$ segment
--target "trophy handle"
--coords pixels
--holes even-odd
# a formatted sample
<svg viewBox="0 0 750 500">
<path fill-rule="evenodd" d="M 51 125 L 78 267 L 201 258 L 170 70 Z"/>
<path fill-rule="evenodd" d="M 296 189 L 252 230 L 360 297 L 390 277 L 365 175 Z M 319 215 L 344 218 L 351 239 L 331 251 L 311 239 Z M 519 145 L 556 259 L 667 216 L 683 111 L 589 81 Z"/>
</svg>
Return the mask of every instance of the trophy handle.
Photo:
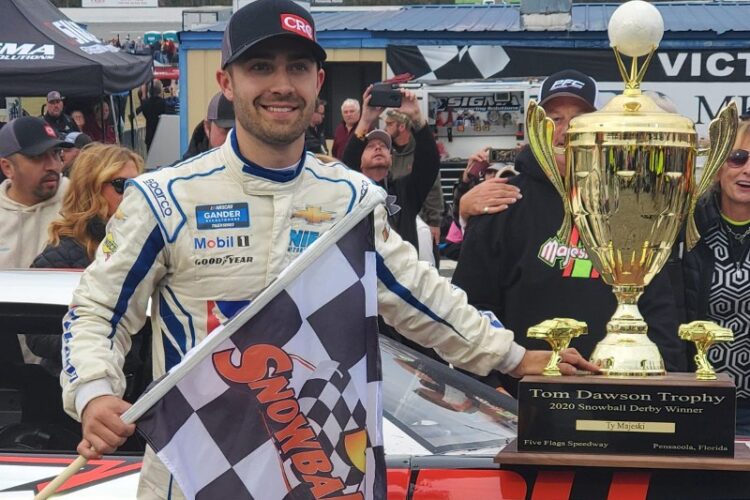
<svg viewBox="0 0 750 500">
<path fill-rule="evenodd" d="M 733 331 L 728 328 L 722 327 L 713 322 L 707 321 L 694 321 L 688 324 L 680 325 L 678 332 L 679 337 L 684 340 L 693 342 L 696 347 L 696 353 L 693 359 L 696 363 L 697 368 L 696 375 L 696 379 L 701 380 L 714 380 L 717 378 L 716 373 L 707 356 L 709 350 L 712 345 L 718 342 L 731 342 L 734 338 Z"/>
<path fill-rule="evenodd" d="M 567 318 L 554 318 L 530 327 L 527 331 L 527 337 L 544 340 L 550 345 L 552 352 L 550 359 L 543 371 L 543 376 L 561 376 L 558 364 L 561 360 L 560 352 L 568 347 L 572 338 L 587 334 L 588 332 L 586 323 Z"/>
<path fill-rule="evenodd" d="M 567 194 L 564 181 L 557 167 L 554 155 L 553 139 L 555 126 L 552 120 L 546 117 L 545 110 L 532 99 L 528 105 L 526 121 L 526 128 L 531 150 L 544 172 L 550 180 L 562 199 L 564 211 L 562 225 L 557 234 L 558 240 L 565 243 L 569 240 L 572 229 L 572 210 L 570 200 Z"/>
<path fill-rule="evenodd" d="M 723 108 L 715 119 L 710 122 L 709 129 L 710 147 L 701 179 L 694 191 L 690 201 L 687 224 L 686 243 L 689 252 L 696 245 L 700 237 L 694 218 L 694 211 L 699 200 L 706 192 L 713 183 L 715 174 L 723 164 L 735 141 L 738 122 L 738 113 L 736 103 L 733 101 Z"/>
</svg>

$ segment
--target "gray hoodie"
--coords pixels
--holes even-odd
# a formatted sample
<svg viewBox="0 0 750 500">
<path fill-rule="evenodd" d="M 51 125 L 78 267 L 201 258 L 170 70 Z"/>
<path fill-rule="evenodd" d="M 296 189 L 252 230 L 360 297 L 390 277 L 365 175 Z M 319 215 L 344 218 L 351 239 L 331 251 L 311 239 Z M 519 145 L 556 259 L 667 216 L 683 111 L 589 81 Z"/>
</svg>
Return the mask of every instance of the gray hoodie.
<svg viewBox="0 0 750 500">
<path fill-rule="evenodd" d="M 48 227 L 52 221 L 58 219 L 63 199 L 69 183 L 67 178 L 61 177 L 60 185 L 56 194 L 51 198 L 31 206 L 23 205 L 9 198 L 7 192 L 11 182 L 8 178 L 0 184 L 0 268 L 28 268 L 36 257 L 45 248 L 48 238 Z"/>
</svg>

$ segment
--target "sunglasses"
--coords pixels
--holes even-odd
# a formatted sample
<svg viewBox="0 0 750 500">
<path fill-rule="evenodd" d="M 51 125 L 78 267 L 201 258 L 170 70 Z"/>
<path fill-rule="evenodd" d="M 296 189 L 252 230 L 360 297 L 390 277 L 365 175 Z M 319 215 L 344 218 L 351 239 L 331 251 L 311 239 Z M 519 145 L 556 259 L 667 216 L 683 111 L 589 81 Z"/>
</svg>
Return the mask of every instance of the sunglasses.
<svg viewBox="0 0 750 500">
<path fill-rule="evenodd" d="M 730 167 L 741 167 L 745 165 L 748 160 L 750 156 L 750 151 L 743 149 L 738 149 L 733 151 L 729 154 L 727 158 L 727 162 Z"/>
<path fill-rule="evenodd" d="M 115 192 L 122 195 L 124 193 L 125 187 L 126 182 L 131 179 L 125 178 L 116 178 L 106 182 L 111 184 Z"/>
</svg>

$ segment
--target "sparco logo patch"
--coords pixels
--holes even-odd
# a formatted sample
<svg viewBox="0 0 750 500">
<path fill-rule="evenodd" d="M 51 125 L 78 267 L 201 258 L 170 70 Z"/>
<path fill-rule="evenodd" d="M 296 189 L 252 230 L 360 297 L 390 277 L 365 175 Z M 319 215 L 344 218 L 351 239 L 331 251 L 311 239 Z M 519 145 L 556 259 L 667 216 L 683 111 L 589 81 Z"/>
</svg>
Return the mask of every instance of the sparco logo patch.
<svg viewBox="0 0 750 500">
<path fill-rule="evenodd" d="M 164 216 L 172 216 L 173 211 L 169 202 L 166 197 L 164 192 L 157 181 L 152 179 L 148 179 L 143 183 L 146 185 L 153 195 L 161 213 Z"/>
<path fill-rule="evenodd" d="M 309 39 L 314 41 L 315 39 L 312 26 L 304 19 L 298 16 L 291 14 L 281 14 L 281 24 L 282 28 L 288 31 L 296 33 Z"/>
<path fill-rule="evenodd" d="M 0 42 L 0 60 L 50 60 L 55 58 L 55 46 L 51 44 L 18 43 L 10 42 Z"/>
</svg>

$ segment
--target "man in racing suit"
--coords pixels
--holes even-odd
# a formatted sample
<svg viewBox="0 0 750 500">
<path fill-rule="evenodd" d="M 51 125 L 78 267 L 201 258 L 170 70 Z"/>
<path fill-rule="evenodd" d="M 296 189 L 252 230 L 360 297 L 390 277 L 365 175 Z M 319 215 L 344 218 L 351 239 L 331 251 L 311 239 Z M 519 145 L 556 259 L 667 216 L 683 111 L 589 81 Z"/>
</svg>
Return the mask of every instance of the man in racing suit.
<svg viewBox="0 0 750 500">
<path fill-rule="evenodd" d="M 347 214 L 368 189 L 378 189 L 366 177 L 339 164 L 324 164 L 304 151 L 304 133 L 325 75 L 319 65 L 326 55 L 314 39 L 311 14 L 290 0 L 258 0 L 237 11 L 227 25 L 222 53 L 222 68 L 216 75 L 225 96 L 234 103 L 237 123 L 224 145 L 178 165 L 140 176 L 128 189 L 91 266 L 83 276 L 63 325 L 63 398 L 66 411 L 83 422 L 83 437 L 77 451 L 89 459 L 113 452 L 135 429 L 118 418 L 130 405 L 120 398 L 126 385 L 121 368 L 133 334 L 145 324 L 147 305 L 151 297 L 154 378 L 161 376 L 216 327 L 251 300 L 319 236 Z M 453 364 L 483 374 L 492 369 L 515 374 L 540 373 L 550 356 L 546 351 L 526 351 L 512 341 L 513 335 L 492 317 L 483 315 L 468 305 L 464 294 L 426 265 L 417 261 L 416 251 L 387 226 L 385 208 L 375 211 L 379 313 L 397 330 L 417 342 L 434 348 Z M 138 498 L 182 498 L 167 470 L 148 447 L 138 491 Z M 577 367 L 595 369 L 573 350 L 564 352 L 563 371 L 573 373 Z"/>
</svg>

